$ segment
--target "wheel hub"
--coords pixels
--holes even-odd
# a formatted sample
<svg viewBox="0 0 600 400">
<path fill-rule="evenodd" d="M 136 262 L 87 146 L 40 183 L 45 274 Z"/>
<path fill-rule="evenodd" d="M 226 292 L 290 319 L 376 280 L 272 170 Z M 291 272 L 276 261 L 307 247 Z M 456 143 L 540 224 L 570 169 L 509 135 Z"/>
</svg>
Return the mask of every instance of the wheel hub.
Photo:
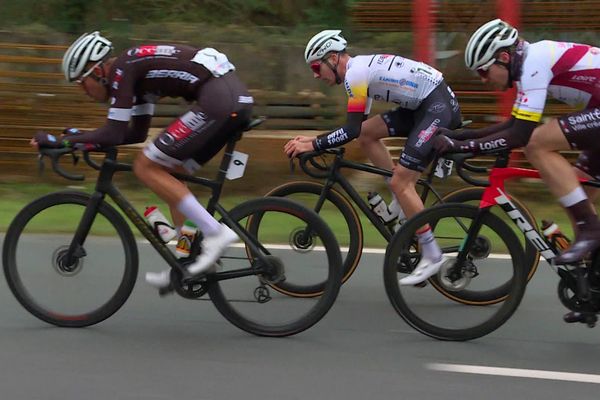
<svg viewBox="0 0 600 400">
<path fill-rule="evenodd" d="M 448 259 L 443 263 L 437 276 L 439 281 L 446 290 L 451 291 L 459 291 L 465 289 L 470 283 L 472 278 L 477 275 L 474 265 L 470 263 L 467 265 L 460 267 L 456 265 L 456 259 Z"/>
<path fill-rule="evenodd" d="M 69 246 L 65 245 L 58 248 L 54 251 L 52 258 L 52 263 L 54 268 L 60 275 L 69 277 L 78 274 L 82 270 L 83 266 L 83 258 L 75 257 L 75 255 L 70 256 L 72 259 L 70 263 L 67 262 L 67 257 Z"/>
<path fill-rule="evenodd" d="M 313 236 L 310 231 L 309 227 L 303 227 L 301 228 L 297 228 L 292 231 L 290 235 L 290 243 L 295 250 L 301 252 L 307 252 L 313 249 L 315 245 Z"/>
</svg>

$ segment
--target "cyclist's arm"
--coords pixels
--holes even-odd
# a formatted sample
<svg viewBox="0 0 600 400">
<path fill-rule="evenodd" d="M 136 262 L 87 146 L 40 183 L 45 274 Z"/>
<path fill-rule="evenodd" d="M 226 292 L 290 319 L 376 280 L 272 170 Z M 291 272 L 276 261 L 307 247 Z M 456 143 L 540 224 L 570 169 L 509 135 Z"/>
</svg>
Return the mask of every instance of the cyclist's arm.
<svg viewBox="0 0 600 400">
<path fill-rule="evenodd" d="M 537 126 L 537 122 L 513 118 L 512 117 L 513 123 L 507 128 L 477 139 L 473 139 L 467 141 L 471 150 L 477 153 L 483 153 L 506 149 L 506 150 L 525 146 L 528 142 L 534 130 Z"/>
<path fill-rule="evenodd" d="M 313 141 L 313 146 L 315 150 L 321 150 L 342 145 L 349 142 L 359 136 L 360 134 L 362 122 L 364 119 L 364 114 L 361 112 L 348 112 L 346 124 L 342 127 L 331 132 L 317 136 Z"/>
<path fill-rule="evenodd" d="M 79 134 L 75 135 L 71 135 L 63 139 L 63 144 L 68 145 L 78 143 L 86 143 L 97 144 L 103 146 L 111 146 L 143 142 L 146 138 L 150 126 L 151 116 L 145 115 L 132 117 L 131 127 L 127 122 L 108 119 L 104 126 L 91 131 L 83 131 Z"/>
<path fill-rule="evenodd" d="M 368 88 L 367 70 L 356 69 L 352 69 L 347 71 L 344 84 L 348 98 L 346 123 L 343 127 L 328 133 L 317 136 L 313 142 L 313 146 L 315 150 L 320 150 L 342 145 L 351 141 L 360 135 L 362 123 L 368 116 L 373 101 L 367 96 Z"/>
<path fill-rule="evenodd" d="M 525 146 L 528 142 L 538 122 L 514 118 L 513 123 L 508 128 L 481 138 L 462 140 L 457 140 L 445 135 L 439 135 L 434 138 L 433 147 L 438 154 L 444 154 L 450 152 L 471 152 L 476 154 L 492 152 L 500 150 L 507 150 Z"/>
<path fill-rule="evenodd" d="M 457 131 L 451 134 L 446 134 L 450 137 L 460 140 L 476 139 L 485 137 L 498 132 L 505 130 L 510 129 L 514 123 L 515 118 L 510 118 L 505 121 L 484 128 L 476 129 L 465 129 Z"/>
</svg>

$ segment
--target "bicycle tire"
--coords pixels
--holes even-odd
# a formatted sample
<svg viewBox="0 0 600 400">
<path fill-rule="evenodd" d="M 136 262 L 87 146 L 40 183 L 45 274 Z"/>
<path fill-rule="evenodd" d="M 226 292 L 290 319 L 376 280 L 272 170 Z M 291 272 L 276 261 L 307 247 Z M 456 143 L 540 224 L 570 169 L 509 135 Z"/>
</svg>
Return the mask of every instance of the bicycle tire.
<svg viewBox="0 0 600 400">
<path fill-rule="evenodd" d="M 333 204 L 345 222 L 345 226 L 340 229 L 347 230 L 348 244 L 348 252 L 343 256 L 342 267 L 342 283 L 346 282 L 352 275 L 358 266 L 362 255 L 363 245 L 364 240 L 362 223 L 355 209 L 346 197 L 333 188 L 330 188 L 325 199 Z M 264 196 L 287 197 L 299 194 L 312 194 L 318 196 L 323 192 L 324 185 L 320 183 L 308 181 L 297 181 L 283 184 L 272 189 Z M 323 289 L 321 285 L 317 285 L 309 287 L 300 285 L 296 285 L 290 282 L 285 282 L 274 287 L 277 290 L 290 296 L 303 297 L 312 297 L 321 295 Z M 314 204 L 306 203 L 302 203 L 309 208 L 314 209 Z M 339 237 L 339 230 L 335 230 Z"/>
<path fill-rule="evenodd" d="M 246 316 L 227 299 L 220 282 L 210 282 L 208 289 L 209 295 L 216 308 L 226 319 L 239 328 L 250 333 L 261 336 L 280 337 L 293 335 L 301 332 L 311 327 L 324 317 L 336 300 L 341 284 L 341 257 L 337 241 L 333 233 L 324 221 L 313 211 L 289 199 L 278 197 L 263 197 L 245 202 L 237 206 L 228 213 L 231 218 L 236 221 L 241 221 L 248 217 L 253 216 L 248 223 L 247 233 L 256 238 L 256 233 L 254 229 L 260 225 L 251 221 L 256 218 L 261 218 L 264 213 L 271 211 L 292 215 L 302 220 L 319 237 L 326 252 L 328 278 L 324 283 L 322 293 L 319 297 L 314 299 L 314 306 L 296 320 L 283 323 L 279 325 L 266 325 L 257 322 Z M 248 248 L 245 252 L 251 257 Z M 304 302 L 306 300 L 298 299 L 298 301 Z M 284 297 L 291 299 L 288 295 Z"/>
<path fill-rule="evenodd" d="M 485 293 L 471 291 L 467 291 L 459 295 L 446 291 L 436 278 L 432 278 L 431 282 L 439 291 L 449 298 L 464 304 L 479 305 L 491 305 L 502 301 L 506 298 L 507 288 L 508 284 L 498 287 L 496 291 Z M 465 187 L 448 193 L 441 198 L 440 203 L 466 203 L 481 200 L 485 188 L 477 187 Z M 540 254 L 536 247 L 526 238 L 524 238 L 525 247 L 524 250 L 524 264 L 527 269 L 527 282 L 533 277 L 538 267 L 540 258 Z M 536 227 L 537 223 L 530 210 L 521 201 L 514 197 L 511 197 L 511 201 L 522 214 L 531 226 Z"/>
<path fill-rule="evenodd" d="M 48 309 L 35 301 L 23 283 L 18 270 L 17 249 L 23 233 L 29 222 L 39 214 L 53 207 L 64 205 L 85 207 L 92 197 L 87 193 L 66 191 L 48 194 L 33 201 L 24 207 L 16 216 L 11 223 L 6 234 L 3 247 L 3 266 L 4 274 L 11 292 L 22 306 L 33 315 L 43 321 L 61 327 L 84 327 L 96 324 L 108 318 L 121 308 L 130 295 L 135 284 L 138 272 L 138 255 L 136 243 L 131 230 L 121 215 L 111 206 L 105 202 L 101 203 L 98 211 L 115 229 L 123 246 L 125 263 L 122 278 L 114 294 L 103 304 L 93 310 L 82 315 L 63 315 Z"/>
<path fill-rule="evenodd" d="M 464 218 L 473 219 L 478 211 L 477 207 L 463 204 L 449 203 L 435 206 L 427 209 L 408 220 L 394 236 L 390 242 L 386 252 L 384 266 L 384 281 L 387 295 L 392 305 L 404 321 L 419 332 L 436 339 L 454 341 L 465 341 L 481 337 L 494 331 L 506 322 L 516 310 L 524 294 L 526 286 L 526 276 L 522 260 L 523 252 L 519 239 L 511 228 L 497 215 L 490 213 L 486 214 L 483 219 L 484 225 L 494 231 L 509 251 L 513 274 L 507 297 L 490 318 L 473 326 L 461 328 L 446 328 L 425 320 L 414 312 L 405 300 L 402 294 L 398 280 L 397 260 L 401 257 L 403 248 L 410 247 L 417 230 L 427 224 L 435 227 L 442 218 Z M 411 290 L 422 290 L 409 286 L 402 286 L 407 293 Z M 476 307 L 482 311 L 488 308 L 482 308 Z"/>
</svg>

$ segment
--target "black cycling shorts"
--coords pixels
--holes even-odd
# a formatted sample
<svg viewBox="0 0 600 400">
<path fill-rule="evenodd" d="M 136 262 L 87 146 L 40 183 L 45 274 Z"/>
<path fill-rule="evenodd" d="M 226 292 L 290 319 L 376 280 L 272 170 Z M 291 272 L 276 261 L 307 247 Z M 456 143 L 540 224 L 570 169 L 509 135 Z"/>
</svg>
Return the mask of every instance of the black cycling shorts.
<svg viewBox="0 0 600 400">
<path fill-rule="evenodd" d="M 600 108 L 592 108 L 572 113 L 559 117 L 558 122 L 561 129 L 572 149 L 578 150 L 582 150 L 576 162 L 575 166 L 596 179 L 600 179 Z"/>
<path fill-rule="evenodd" d="M 218 153 L 235 133 L 246 126 L 250 122 L 253 101 L 247 90 L 246 86 L 239 80 L 234 72 L 230 72 L 220 78 L 212 78 L 201 87 L 198 95 L 196 104 L 187 112 L 173 122 L 149 145 L 144 149 L 144 153 L 147 157 L 160 164 L 171 168 L 182 164 L 188 171 L 192 172 L 207 162 Z"/>
<path fill-rule="evenodd" d="M 407 136 L 405 146 L 398 163 L 409 169 L 421 172 L 425 170 L 434 157 L 431 147 L 431 140 L 438 127 L 444 127 L 450 129 L 455 129 L 461 126 L 462 120 L 459 104 L 453 92 L 443 80 L 429 95 L 416 110 L 397 108 L 381 115 L 387 126 L 390 136 Z"/>
</svg>

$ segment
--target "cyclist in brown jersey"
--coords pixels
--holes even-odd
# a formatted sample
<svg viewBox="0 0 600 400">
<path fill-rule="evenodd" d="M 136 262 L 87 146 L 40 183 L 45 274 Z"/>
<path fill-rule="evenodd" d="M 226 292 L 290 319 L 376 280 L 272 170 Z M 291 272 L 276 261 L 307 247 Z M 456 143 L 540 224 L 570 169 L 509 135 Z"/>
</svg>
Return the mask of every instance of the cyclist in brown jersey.
<svg viewBox="0 0 600 400">
<path fill-rule="evenodd" d="M 184 184 L 169 174 L 174 170 L 184 170 L 191 173 L 208 161 L 228 142 L 230 135 L 250 121 L 253 100 L 245 86 L 236 75 L 234 66 L 225 55 L 212 48 L 197 48 L 181 45 L 147 45 L 130 48 L 117 57 L 111 57 L 112 43 L 97 32 L 83 34 L 70 46 L 63 57 L 62 68 L 67 81 L 76 82 L 88 96 L 100 102 L 109 102 L 110 106 L 106 123 L 98 129 L 84 132 L 74 129 L 65 129 L 65 135 L 58 138 L 45 132 L 38 132 L 30 143 L 37 147 L 88 146 L 108 146 L 143 142 L 147 136 L 156 101 L 162 97 L 181 97 L 194 103 L 188 111 L 174 121 L 139 154 L 134 163 L 134 172 L 139 179 L 169 205 L 175 225 L 181 226 L 186 218 L 194 222 L 202 232 L 204 238 L 202 254 L 188 268 L 192 274 L 202 274 L 215 263 L 228 245 L 240 239 L 234 232 L 211 216 Z M 152 285 L 161 288 L 169 285 L 169 269 L 160 273 L 147 273 L 146 280 Z"/>
</svg>

